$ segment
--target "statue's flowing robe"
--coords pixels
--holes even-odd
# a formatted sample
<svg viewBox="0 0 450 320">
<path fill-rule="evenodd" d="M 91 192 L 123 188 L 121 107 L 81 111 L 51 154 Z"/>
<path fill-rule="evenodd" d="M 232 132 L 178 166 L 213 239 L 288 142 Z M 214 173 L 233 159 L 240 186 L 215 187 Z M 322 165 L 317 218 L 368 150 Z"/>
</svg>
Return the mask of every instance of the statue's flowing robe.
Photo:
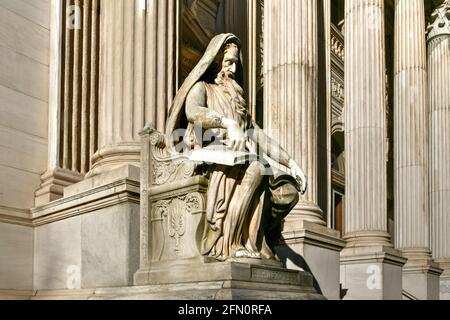
<svg viewBox="0 0 450 320">
<path fill-rule="evenodd" d="M 263 232 L 260 227 L 262 218 L 263 204 L 260 200 L 264 195 L 262 186 L 267 179 L 258 170 L 264 169 L 257 163 L 249 165 L 242 165 L 231 167 L 220 165 L 212 165 L 209 169 L 210 176 L 207 197 L 207 225 L 202 244 L 202 253 L 221 260 L 231 257 L 238 251 L 243 249 L 258 256 L 262 248 L 266 249 Z M 227 118 L 235 120 L 244 132 L 251 128 L 248 114 L 239 114 L 238 109 L 238 104 L 232 94 L 222 85 L 204 83 L 207 95 L 207 107 Z M 214 129 L 212 134 L 215 138 L 214 143 L 219 145 L 226 137 L 226 130 L 220 129 Z M 267 256 L 271 255 L 270 250 L 264 250 Z"/>
<path fill-rule="evenodd" d="M 261 174 L 262 164 L 257 161 L 250 164 L 231 167 L 216 165 L 209 166 L 209 185 L 207 195 L 207 212 L 204 235 L 201 246 L 202 254 L 222 260 L 230 258 L 238 251 L 244 249 L 248 252 L 259 254 L 264 258 L 273 258 L 272 247 L 278 240 L 281 234 L 281 221 L 292 209 L 299 200 L 299 185 L 292 176 L 276 172 L 271 176 L 265 176 Z M 170 109 L 169 118 L 166 124 L 166 132 L 169 137 L 177 129 L 187 127 L 188 136 L 195 135 L 192 123 L 185 123 L 185 100 L 192 87 L 203 78 L 226 41 L 232 39 L 239 41 L 233 34 L 221 34 L 212 39 L 203 57 L 189 75 L 179 90 Z M 207 106 L 226 117 L 234 119 L 240 124 L 242 129 L 246 130 L 251 127 L 250 118 L 238 114 L 235 104 L 234 97 L 226 94 L 216 85 L 203 82 L 207 92 Z M 226 130 L 217 129 L 215 136 L 220 139 L 225 138 Z M 169 148 L 176 152 L 175 145 L 178 141 L 169 139 Z M 195 137 L 191 140 L 195 145 Z"/>
<path fill-rule="evenodd" d="M 273 254 L 266 241 L 265 231 L 274 225 L 279 225 L 284 215 L 271 216 L 272 211 L 268 206 L 273 206 L 271 199 L 276 201 L 282 199 L 281 202 L 286 201 L 290 204 L 298 198 L 298 192 L 294 187 L 289 188 L 287 184 L 283 184 L 283 188 L 270 188 L 273 177 L 265 175 L 266 169 L 262 163 L 254 162 L 253 163 L 231 167 L 222 165 L 210 165 L 209 170 L 209 186 L 207 194 L 207 206 L 206 210 L 207 222 L 202 245 L 202 254 L 221 260 L 225 260 L 233 256 L 239 251 L 243 250 L 252 257 L 261 257 L 272 260 Z M 207 95 L 207 107 L 225 117 L 235 120 L 244 132 L 251 129 L 251 120 L 247 112 L 243 112 L 235 95 L 222 85 L 204 83 Z M 214 129 L 215 144 L 221 143 L 226 137 L 226 130 L 220 129 Z M 291 197 L 277 197 L 277 194 L 287 195 Z"/>
</svg>

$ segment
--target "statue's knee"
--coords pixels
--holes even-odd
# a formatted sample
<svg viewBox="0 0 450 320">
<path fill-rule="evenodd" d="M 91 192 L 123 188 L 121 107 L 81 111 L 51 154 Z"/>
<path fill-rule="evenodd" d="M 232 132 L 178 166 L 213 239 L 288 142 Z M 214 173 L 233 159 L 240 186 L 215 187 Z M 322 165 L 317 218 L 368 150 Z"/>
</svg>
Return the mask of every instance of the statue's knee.
<svg viewBox="0 0 450 320">
<path fill-rule="evenodd" d="M 261 177 L 265 175 L 266 175 L 266 170 L 265 166 L 261 163 L 257 161 L 253 162 L 252 162 L 247 170 L 247 172 L 249 172 L 253 174 L 255 176 Z"/>
<path fill-rule="evenodd" d="M 287 183 L 273 190 L 272 191 L 272 204 L 280 208 L 290 208 L 294 206 L 298 203 L 299 199 L 299 194 L 298 190 L 291 184 Z"/>
</svg>

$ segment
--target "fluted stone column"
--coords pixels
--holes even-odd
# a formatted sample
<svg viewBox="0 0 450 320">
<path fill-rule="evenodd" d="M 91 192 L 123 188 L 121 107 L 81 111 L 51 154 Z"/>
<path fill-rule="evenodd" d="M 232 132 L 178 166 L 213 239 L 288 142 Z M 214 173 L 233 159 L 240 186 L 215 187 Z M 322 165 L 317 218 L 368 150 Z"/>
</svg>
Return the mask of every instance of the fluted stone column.
<svg viewBox="0 0 450 320">
<path fill-rule="evenodd" d="M 290 153 L 304 171 L 308 179 L 308 190 L 290 216 L 289 220 L 296 216 L 302 220 L 309 221 L 322 225 L 326 225 L 322 217 L 323 213 L 318 204 L 317 144 L 318 84 L 318 52 L 317 1 L 313 0 L 300 1 L 278 0 L 270 0 L 265 5 L 265 59 L 264 63 L 265 85 L 265 130 L 273 137 Z"/>
<path fill-rule="evenodd" d="M 344 288 L 348 289 L 346 299 L 401 299 L 401 268 L 405 261 L 397 250 L 393 249 L 387 229 L 387 174 L 386 158 L 387 144 L 385 134 L 386 127 L 385 38 L 384 15 L 384 0 L 345 0 L 345 58 L 345 90 L 346 190 L 344 228 L 347 245 L 341 254 L 341 276 Z"/>
<path fill-rule="evenodd" d="M 318 200 L 319 185 L 327 181 L 318 181 L 319 151 L 318 131 L 319 57 L 319 39 L 319 30 L 325 36 L 324 30 L 327 23 L 324 17 L 330 18 L 328 7 L 315 0 L 270 0 L 264 2 L 264 125 L 266 132 L 281 144 L 295 159 L 308 177 L 308 190 L 292 213 L 286 219 L 283 232 L 284 244 L 277 249 L 277 253 L 281 259 L 286 261 L 287 266 L 292 269 L 305 268 L 304 264 L 298 261 L 300 255 L 317 281 L 323 294 L 330 299 L 339 299 L 339 253 L 344 244 L 336 230 L 327 229 Z M 324 40 L 321 49 L 326 50 Z M 322 162 L 321 166 L 325 167 L 328 165 Z"/>
<path fill-rule="evenodd" d="M 438 285 L 441 271 L 431 258 L 429 238 L 428 166 L 428 113 L 425 21 L 425 8 L 423 0 L 396 0 L 395 25 L 395 71 L 394 106 L 395 110 L 394 123 L 395 158 L 394 162 L 395 182 L 395 245 L 408 260 L 403 269 L 403 289 L 417 298 L 434 300 L 439 298 Z"/>
<path fill-rule="evenodd" d="M 156 124 L 159 130 L 164 130 L 164 125 L 175 87 L 175 24 L 176 0 L 110 0 L 101 2 L 101 19 L 100 82 L 99 127 L 99 151 L 93 156 L 93 168 L 89 176 L 108 171 L 113 168 L 129 164 L 138 166 L 140 159 L 139 133 L 146 121 L 151 121 Z"/>
<path fill-rule="evenodd" d="M 430 124 L 430 167 L 429 171 L 430 183 L 431 238 L 433 256 L 444 272 L 441 278 L 441 299 L 450 299 L 450 180 L 450 93 L 449 89 L 450 79 L 450 1 L 447 1 L 433 13 L 432 22 L 429 28 L 428 47 L 428 57 L 430 112 L 429 116 Z"/>
<path fill-rule="evenodd" d="M 349 240 L 349 245 L 366 244 L 375 244 L 390 245 L 387 229 L 387 208 L 386 145 L 385 136 L 386 118 L 385 55 L 384 0 L 346 0 L 346 26 L 345 30 L 346 48 L 345 78 L 346 156 L 346 186 L 345 237 Z"/>
</svg>

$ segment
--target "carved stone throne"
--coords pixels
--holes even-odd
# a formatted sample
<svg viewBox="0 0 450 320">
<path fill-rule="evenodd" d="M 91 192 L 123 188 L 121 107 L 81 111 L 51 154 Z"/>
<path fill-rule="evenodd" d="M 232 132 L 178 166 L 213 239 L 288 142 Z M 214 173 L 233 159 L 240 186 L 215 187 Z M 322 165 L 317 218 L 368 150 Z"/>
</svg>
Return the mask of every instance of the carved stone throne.
<svg viewBox="0 0 450 320">
<path fill-rule="evenodd" d="M 309 273 L 285 269 L 275 261 L 271 264 L 250 262 L 246 260 L 221 262 L 202 256 L 200 250 L 206 219 L 206 194 L 208 186 L 208 180 L 203 173 L 203 164 L 190 161 L 186 156 L 171 154 L 166 147 L 166 137 L 151 125 L 147 125 L 141 133 L 142 148 L 141 153 L 140 242 L 140 267 L 135 276 L 135 286 L 165 286 L 176 295 L 186 298 L 186 292 L 189 292 L 188 298 L 245 299 L 324 299 L 313 286 L 313 278 Z"/>
</svg>

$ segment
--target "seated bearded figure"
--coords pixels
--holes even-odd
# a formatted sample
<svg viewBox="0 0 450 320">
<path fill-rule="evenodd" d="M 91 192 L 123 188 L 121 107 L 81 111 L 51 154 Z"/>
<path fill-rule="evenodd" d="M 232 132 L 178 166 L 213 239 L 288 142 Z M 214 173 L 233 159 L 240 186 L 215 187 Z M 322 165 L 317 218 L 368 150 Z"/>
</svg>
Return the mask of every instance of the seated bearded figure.
<svg viewBox="0 0 450 320">
<path fill-rule="evenodd" d="M 265 155 L 259 159 L 234 165 L 227 165 L 206 161 L 205 173 L 209 179 L 207 199 L 205 228 L 201 245 L 201 254 L 221 261 L 244 258 L 257 259 L 275 259 L 274 248 L 280 239 L 282 222 L 299 200 L 299 193 L 305 193 L 307 186 L 306 177 L 292 157 L 264 132 L 252 119 L 248 111 L 241 82 L 242 74 L 239 40 L 233 34 L 223 34 L 217 36 L 212 40 L 203 57 L 184 82 L 171 108 L 167 128 L 169 134 L 181 128 L 187 129 L 182 143 L 190 150 L 205 150 L 213 146 L 222 146 L 225 152 L 256 154 L 260 153 Z M 263 159 L 268 157 L 290 170 L 290 175 L 268 165 Z M 176 149 L 175 138 L 171 146 Z"/>
</svg>

